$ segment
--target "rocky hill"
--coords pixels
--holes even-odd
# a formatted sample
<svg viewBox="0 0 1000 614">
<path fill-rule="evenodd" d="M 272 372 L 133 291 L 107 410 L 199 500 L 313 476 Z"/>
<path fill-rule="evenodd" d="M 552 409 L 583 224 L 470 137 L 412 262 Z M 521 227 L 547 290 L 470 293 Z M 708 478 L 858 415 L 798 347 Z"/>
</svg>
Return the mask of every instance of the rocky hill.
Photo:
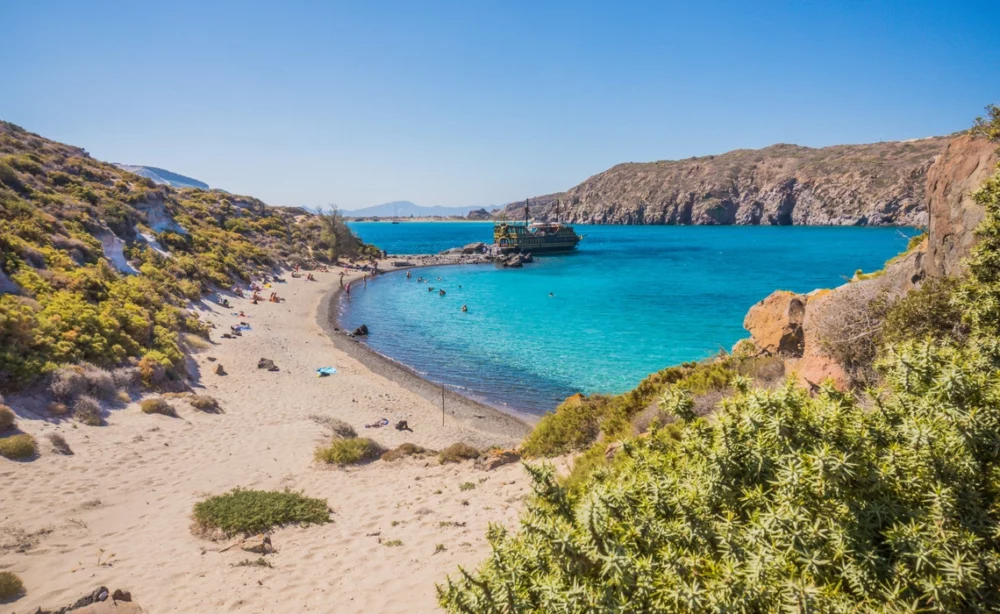
<svg viewBox="0 0 1000 614">
<path fill-rule="evenodd" d="M 164 169 L 155 167 L 138 165 L 131 165 L 115 163 L 117 167 L 137 175 L 150 179 L 158 185 L 168 185 L 175 188 L 190 188 L 209 189 L 209 185 L 198 180 Z"/>
<path fill-rule="evenodd" d="M 736 150 L 724 154 L 671 161 L 621 164 L 592 177 L 568 191 L 531 199 L 531 216 L 537 219 L 554 219 L 556 203 L 560 203 L 560 219 L 573 223 L 619 224 L 774 225 L 927 225 L 928 219 L 925 203 L 927 170 L 952 137 L 933 137 L 917 140 L 819 148 L 780 144 L 757 150 Z M 523 217 L 524 202 L 507 204 L 503 212 L 512 217 Z"/>
</svg>

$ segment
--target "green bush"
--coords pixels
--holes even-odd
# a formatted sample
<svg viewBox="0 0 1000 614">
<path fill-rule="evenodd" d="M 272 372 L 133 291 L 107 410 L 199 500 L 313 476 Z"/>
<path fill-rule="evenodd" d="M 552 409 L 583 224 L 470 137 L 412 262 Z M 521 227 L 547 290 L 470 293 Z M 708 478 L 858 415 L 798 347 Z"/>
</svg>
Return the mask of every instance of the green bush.
<svg viewBox="0 0 1000 614">
<path fill-rule="evenodd" d="M 16 423 L 16 416 L 13 411 L 5 405 L 0 404 L 0 433 L 14 427 Z"/>
<path fill-rule="evenodd" d="M 160 397 L 144 399 L 140 403 L 140 408 L 143 413 L 148 414 L 158 414 L 173 417 L 177 417 L 176 411 L 166 400 Z"/>
<path fill-rule="evenodd" d="M 446 448 L 439 453 L 438 457 L 440 464 L 451 463 L 457 463 L 466 460 L 470 460 L 477 459 L 480 455 L 479 451 L 473 447 L 463 443 L 455 443 Z"/>
<path fill-rule="evenodd" d="M 37 444 L 34 438 L 30 435 L 22 433 L 0 438 L 0 456 L 14 460 L 24 460 L 34 457 L 37 453 Z"/>
<path fill-rule="evenodd" d="M 248 490 L 237 488 L 226 494 L 213 497 L 194 505 L 193 517 L 196 532 L 207 535 L 218 531 L 227 536 L 256 534 L 268 531 L 273 528 L 293 523 L 312 524 L 321 524 L 329 521 L 329 512 L 326 500 L 305 497 L 301 493 L 288 492 Z"/>
<path fill-rule="evenodd" d="M 494 553 L 475 574 L 448 580 L 438 591 L 442 605 L 451 612 L 568 611 L 776 611 L 792 607 L 799 611 L 886 611 L 903 602 L 918 610 L 949 612 L 1000 608 L 1000 460 L 994 448 L 1000 437 L 1000 404 L 981 401 L 1000 397 L 1000 378 L 972 353 L 923 343 L 895 348 L 881 367 L 889 390 L 877 399 L 877 411 L 828 388 L 815 398 L 790 383 L 776 391 L 750 390 L 747 380 L 736 382 L 740 391 L 711 419 L 688 423 L 677 440 L 657 436 L 627 441 L 619 454 L 622 459 L 592 474 L 577 497 L 557 482 L 552 467 L 531 467 L 536 493 L 515 535 L 493 526 L 488 536 Z M 673 407 L 683 415 L 692 402 L 679 397 Z"/>
<path fill-rule="evenodd" d="M 595 440 L 600 432 L 600 411 L 593 402 L 579 395 L 574 395 L 559 405 L 555 411 L 544 416 L 520 446 L 522 454 L 526 457 L 554 456 L 583 448 Z"/>
<path fill-rule="evenodd" d="M 928 337 L 941 340 L 962 340 L 967 332 L 962 321 L 962 310 L 955 300 L 961 283 L 956 277 L 927 278 L 921 286 L 890 304 L 885 314 L 882 332 L 884 343 L 895 343 L 900 341 L 922 339 Z"/>
<path fill-rule="evenodd" d="M 334 439 L 328 446 L 318 448 L 315 453 L 315 460 L 330 464 L 345 465 L 356 464 L 378 459 L 385 451 L 380 445 L 368 438 L 354 438 L 350 439 Z"/>
<path fill-rule="evenodd" d="M 5 571 L 0 573 L 0 602 L 8 602 L 25 594 L 24 585 L 18 576 L 11 572 Z"/>
</svg>

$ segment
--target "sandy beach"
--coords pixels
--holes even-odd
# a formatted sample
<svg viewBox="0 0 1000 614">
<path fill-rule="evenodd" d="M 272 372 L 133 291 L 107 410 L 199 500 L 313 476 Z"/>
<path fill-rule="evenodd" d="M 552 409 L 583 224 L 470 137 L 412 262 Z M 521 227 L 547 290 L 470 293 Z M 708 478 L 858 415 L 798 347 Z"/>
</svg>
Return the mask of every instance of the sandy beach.
<svg viewBox="0 0 1000 614">
<path fill-rule="evenodd" d="M 274 287 L 286 302 L 253 304 L 237 298 L 231 308 L 201 303 L 201 319 L 216 324 L 211 346 L 192 356 L 196 392 L 217 398 L 223 413 L 201 413 L 181 398 L 170 400 L 179 417 L 142 414 L 136 402 L 108 411 L 105 427 L 88 427 L 70 420 L 54 422 L 32 413 L 32 398 L 9 398 L 23 430 L 39 439 L 40 456 L 24 464 L 0 458 L 0 569 L 16 572 L 24 581 L 28 595 L 0 608 L 0 612 L 26 613 L 66 606 L 99 586 L 127 589 L 146 612 L 436 612 L 435 584 L 460 565 L 473 565 L 486 554 L 485 531 L 490 521 L 513 527 L 530 484 L 519 462 L 485 472 L 471 463 L 439 465 L 436 458 L 374 463 L 346 470 L 314 464 L 314 448 L 331 440 L 329 432 L 314 416 L 337 417 L 387 447 L 409 442 L 437 450 L 459 441 L 481 448 L 516 445 L 529 426 L 494 409 L 454 396 L 447 397 L 444 427 L 439 397 L 419 392 L 422 380 L 409 382 L 373 358 L 339 349 L 319 324 L 330 322 L 328 310 L 339 273 L 316 273 L 317 282 L 290 278 Z M 272 567 L 237 566 L 241 561 L 258 558 L 226 542 L 207 541 L 191 535 L 191 510 L 196 501 L 236 488 L 289 489 L 329 501 L 332 522 L 320 526 L 280 528 L 271 535 L 276 552 L 266 558 Z M 413 432 L 363 428 L 381 418 L 407 421 Z M 74 453 L 67 457 L 54 452 L 45 436 L 52 432 L 63 435 Z M 253 327 L 235 339 L 220 339 L 220 335 L 241 319 Z M 280 371 L 257 369 L 259 358 L 272 359 Z M 318 379 L 315 368 L 335 366 L 336 375 Z M 392 548 L 383 544 L 393 539 L 403 543 Z M 243 309 L 248 318 L 231 316 Z M 214 373 L 220 363 L 227 375 Z"/>
</svg>

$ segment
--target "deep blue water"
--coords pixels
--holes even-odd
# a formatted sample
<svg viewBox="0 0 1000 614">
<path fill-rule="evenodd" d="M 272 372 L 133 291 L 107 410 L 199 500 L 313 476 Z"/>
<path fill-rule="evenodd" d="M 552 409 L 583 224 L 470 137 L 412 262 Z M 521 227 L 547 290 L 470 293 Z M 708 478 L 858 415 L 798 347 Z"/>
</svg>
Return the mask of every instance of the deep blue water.
<svg viewBox="0 0 1000 614">
<path fill-rule="evenodd" d="M 576 226 L 576 231 L 586 235 L 577 253 L 542 258 L 522 269 L 501 270 L 491 265 L 438 267 L 414 270 L 409 281 L 402 272 L 383 276 L 341 300 L 341 323 L 348 329 L 366 323 L 372 332 L 367 342 L 376 350 L 406 364 L 429 377 L 489 403 L 531 413 L 542 414 L 573 393 L 620 393 L 633 387 L 648 374 L 679 362 L 704 358 L 748 335 L 741 325 L 748 308 L 777 288 L 799 292 L 840 285 L 858 269 L 875 270 L 905 247 L 911 229 L 835 227 Z M 493 240 L 490 223 L 352 223 L 358 235 L 392 253 L 430 253 L 471 242 Z M 418 275 L 430 279 L 430 283 L 417 283 Z"/>
</svg>

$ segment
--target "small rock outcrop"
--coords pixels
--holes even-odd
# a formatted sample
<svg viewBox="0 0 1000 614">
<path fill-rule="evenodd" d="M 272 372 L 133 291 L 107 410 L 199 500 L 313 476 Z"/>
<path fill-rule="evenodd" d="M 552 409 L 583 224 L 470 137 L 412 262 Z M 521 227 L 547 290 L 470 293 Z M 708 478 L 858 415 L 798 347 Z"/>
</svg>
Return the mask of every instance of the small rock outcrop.
<svg viewBox="0 0 1000 614">
<path fill-rule="evenodd" d="M 463 254 L 468 254 L 483 253 L 486 249 L 486 244 L 482 242 L 476 242 L 465 245 L 461 250 Z"/>
<path fill-rule="evenodd" d="M 507 450 L 491 449 L 485 453 L 485 455 L 476 461 L 476 467 L 485 471 L 490 471 L 502 466 L 519 461 L 521 457 L 520 453 L 516 450 Z"/>
<path fill-rule="evenodd" d="M 366 336 L 370 333 L 368 327 L 364 324 L 363 324 L 352 331 L 351 335 L 356 336 Z"/>
<path fill-rule="evenodd" d="M 801 295 L 786 291 L 776 291 L 749 309 L 744 321 L 744 328 L 750 332 L 753 342 L 759 350 L 768 354 L 795 357 L 802 357 L 804 344 L 803 322 L 805 317 L 806 305 L 809 299 L 808 295 Z"/>
</svg>

